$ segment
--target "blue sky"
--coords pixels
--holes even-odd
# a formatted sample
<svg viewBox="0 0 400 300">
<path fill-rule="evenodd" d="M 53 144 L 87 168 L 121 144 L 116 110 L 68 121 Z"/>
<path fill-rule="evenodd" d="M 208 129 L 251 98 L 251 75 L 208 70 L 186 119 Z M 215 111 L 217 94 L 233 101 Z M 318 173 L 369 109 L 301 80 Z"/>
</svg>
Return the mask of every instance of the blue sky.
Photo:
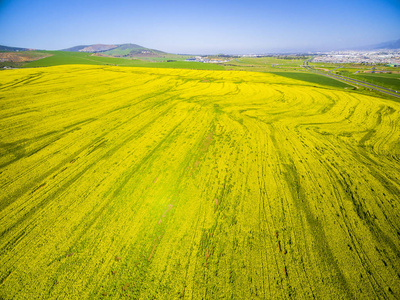
<svg viewBox="0 0 400 300">
<path fill-rule="evenodd" d="M 346 0 L 326 1 L 322 0 L 248 1 L 223 0 L 203 1 L 113 0 L 115 1 L 91 0 L 50 1 L 40 0 L 0 0 L 0 45 L 57 50 L 77 45 L 99 43 L 110 44 L 133 43 L 173 53 L 205 54 L 210 53 L 261 53 L 279 51 L 298 51 L 338 49 L 379 43 L 400 39 L 400 1 L 386 0 Z"/>
</svg>

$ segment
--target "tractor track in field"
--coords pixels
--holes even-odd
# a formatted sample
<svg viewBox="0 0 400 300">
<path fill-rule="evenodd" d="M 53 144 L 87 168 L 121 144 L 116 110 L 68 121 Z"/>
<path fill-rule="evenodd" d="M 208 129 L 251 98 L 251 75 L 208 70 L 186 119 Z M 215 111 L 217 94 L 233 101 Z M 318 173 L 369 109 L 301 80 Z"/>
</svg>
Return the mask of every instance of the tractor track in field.
<svg viewBox="0 0 400 300">
<path fill-rule="evenodd" d="M 0 114 L 0 180 L 0 297 L 23 298 L 29 295 L 50 298 L 135 298 L 212 299 L 220 297 L 238 299 L 309 299 L 398 298 L 400 294 L 399 236 L 400 232 L 400 187 L 396 179 L 400 177 L 399 141 L 400 103 L 274 75 L 259 73 L 82 66 L 61 66 L 41 69 L 9 70 L 0 73 L 12 74 L 0 90 L 1 107 Z"/>
<path fill-rule="evenodd" d="M 55 190 L 52 195 L 48 196 L 43 200 L 36 206 L 30 209 L 27 215 L 22 216 L 21 219 L 11 226 L 9 226 L 7 231 L 15 227 L 21 222 L 25 220 L 35 213 L 39 208 L 43 208 L 54 196 L 57 193 L 59 193 L 68 186 L 69 186 L 79 178 L 99 161 L 113 154 L 124 145 L 130 141 L 134 138 L 137 138 L 138 133 L 154 123 L 154 121 L 159 117 L 156 117 L 152 120 L 151 120 L 146 124 L 138 131 L 124 139 L 122 143 L 116 145 L 104 154 L 96 161 L 86 166 L 74 176 L 73 180 L 68 180 L 62 187 Z M 43 175 L 40 181 L 52 174 L 68 161 L 72 158 L 78 157 L 82 152 L 87 151 L 87 145 L 86 145 L 80 149 L 80 150 L 69 157 L 60 164 Z M 26 188 L 23 193 L 19 192 L 17 196 L 21 196 L 26 193 L 30 190 L 30 188 Z M 121 184 L 114 192 L 115 195 L 125 184 Z M 15 195 L 11 195 L 10 198 L 13 199 L 19 198 Z M 148 159 L 151 155 L 151 153 L 144 158 L 144 161 Z M 174 107 L 170 107 L 162 113 L 165 113 Z M 104 138 L 109 132 L 103 134 L 100 138 Z M 3 237 L 4 232 L 0 233 L 0 237 Z M 136 172 L 135 168 L 131 174 Z M 117 127 L 125 125 L 121 124 Z M 8 205 L 12 203 L 6 202 Z M 132 117 L 133 120 L 136 116 Z M 152 150 L 156 152 L 156 149 Z M 90 150 L 88 154 L 91 154 Z M 116 130 L 117 128 L 112 129 Z M 129 121 L 125 122 L 128 123 Z M 4 209 L 5 207 L 1 208 Z"/>
</svg>

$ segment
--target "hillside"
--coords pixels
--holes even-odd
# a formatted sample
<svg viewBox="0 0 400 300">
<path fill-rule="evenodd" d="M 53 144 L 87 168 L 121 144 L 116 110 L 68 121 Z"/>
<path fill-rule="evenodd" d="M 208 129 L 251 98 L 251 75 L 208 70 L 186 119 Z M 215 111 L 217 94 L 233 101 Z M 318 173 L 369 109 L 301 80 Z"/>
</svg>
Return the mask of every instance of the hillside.
<svg viewBox="0 0 400 300">
<path fill-rule="evenodd" d="M 61 50 L 59 51 L 76 52 L 84 52 L 93 53 L 106 51 L 118 47 L 115 45 L 98 44 L 94 44 L 92 45 L 82 45 L 76 46 L 69 48 Z"/>
<path fill-rule="evenodd" d="M 60 51 L 46 51 L 46 53 L 51 54 L 51 56 L 32 62 L 25 63 L 22 67 L 32 68 L 33 67 L 44 67 L 62 65 L 70 65 L 74 64 L 89 65 L 112 65 L 136 67 L 170 68 L 199 69 L 223 70 L 224 66 L 213 64 L 206 64 L 195 62 L 185 62 L 185 57 L 181 57 L 172 55 L 166 55 L 166 57 L 160 58 L 158 62 L 154 62 L 144 58 L 142 60 L 136 59 L 130 59 L 117 57 L 99 56 L 101 53 L 72 52 Z M 177 60 L 168 62 L 170 56 Z"/>
<path fill-rule="evenodd" d="M 0 52 L 0 67 L 21 67 L 27 64 L 27 63 L 43 59 L 52 55 L 52 54 L 49 53 L 45 51 L 9 51 L 7 52 Z"/>
<path fill-rule="evenodd" d="M 97 45 L 93 45 L 87 46 L 79 50 L 81 52 L 91 52 L 89 53 L 103 52 L 108 50 L 113 49 L 117 47 L 116 45 L 112 45 L 96 44 Z"/>
<path fill-rule="evenodd" d="M 0 45 L 0 51 L 14 52 L 17 51 L 28 51 L 33 49 L 26 48 L 12 47 L 8 46 Z"/>
<path fill-rule="evenodd" d="M 167 53 L 161 51 L 144 47 L 139 45 L 133 44 L 125 44 L 121 45 L 117 45 L 119 46 L 109 51 L 105 51 L 104 54 L 117 57 L 145 57 L 160 56 Z"/>
<path fill-rule="evenodd" d="M 375 44 L 371 44 L 366 46 L 355 47 L 354 49 L 361 50 L 371 50 L 390 49 L 400 49 L 400 39 L 396 40 L 395 40 L 379 43 Z"/>
<path fill-rule="evenodd" d="M 397 39 L 399 40 L 391 41 L 379 44 L 374 46 L 374 49 L 400 49 L 400 39 Z"/>
<path fill-rule="evenodd" d="M 148 48 L 135 44 L 106 45 L 102 44 L 98 44 L 94 45 L 85 45 L 77 46 L 62 50 L 62 51 L 79 52 L 85 52 L 96 53 L 101 52 L 102 55 L 117 57 L 158 57 L 167 53 L 157 50 Z"/>
<path fill-rule="evenodd" d="M 58 50 L 63 52 L 65 51 L 66 52 L 79 52 L 80 50 L 90 46 L 91 45 L 77 45 L 79 46 L 74 46 L 66 49 Z"/>
</svg>

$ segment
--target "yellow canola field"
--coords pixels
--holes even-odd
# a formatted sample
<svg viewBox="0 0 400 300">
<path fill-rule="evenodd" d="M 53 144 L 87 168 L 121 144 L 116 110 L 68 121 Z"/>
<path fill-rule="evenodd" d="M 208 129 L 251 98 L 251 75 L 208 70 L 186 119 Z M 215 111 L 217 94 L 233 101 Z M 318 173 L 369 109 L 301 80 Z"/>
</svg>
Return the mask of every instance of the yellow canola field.
<svg viewBox="0 0 400 300">
<path fill-rule="evenodd" d="M 400 103 L 263 73 L 133 68 L 82 65 L 0 71 L 0 298 L 7 299 L 306 299 L 394 299 L 400 297 L 400 128 Z"/>
</svg>

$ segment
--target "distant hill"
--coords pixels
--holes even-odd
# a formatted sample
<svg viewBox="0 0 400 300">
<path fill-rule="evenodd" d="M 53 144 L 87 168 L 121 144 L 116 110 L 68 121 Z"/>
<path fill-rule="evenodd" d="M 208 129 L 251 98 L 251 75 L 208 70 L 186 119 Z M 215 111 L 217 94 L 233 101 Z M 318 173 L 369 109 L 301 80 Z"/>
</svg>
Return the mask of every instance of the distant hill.
<svg viewBox="0 0 400 300">
<path fill-rule="evenodd" d="M 355 48 L 355 50 L 369 50 L 388 49 L 400 49 L 400 39 L 392 41 L 390 41 L 371 45 L 360 47 Z"/>
<path fill-rule="evenodd" d="M 118 47 L 115 45 L 95 44 L 91 45 L 81 45 L 72 47 L 67 49 L 63 49 L 62 51 L 75 52 L 86 52 L 93 53 L 106 51 Z"/>
<path fill-rule="evenodd" d="M 35 50 L 33 49 L 26 48 L 12 47 L 6 46 L 0 45 L 0 51 L 6 51 L 11 52 L 20 51 L 24 51 Z"/>
<path fill-rule="evenodd" d="M 91 45 L 84 48 L 78 51 L 83 52 L 87 52 L 92 53 L 101 52 L 116 48 L 118 46 L 114 45 L 110 45 L 98 44 L 94 44 L 96 45 Z"/>
<path fill-rule="evenodd" d="M 373 46 L 373 49 L 400 49 L 400 39 L 399 39 L 395 41 L 391 41 L 379 44 Z"/>
<path fill-rule="evenodd" d="M 69 48 L 60 50 L 60 51 L 75 52 L 79 52 L 80 50 L 85 48 L 89 46 L 90 45 L 78 45 L 80 46 L 76 46 Z"/>
<path fill-rule="evenodd" d="M 124 57 L 142 56 L 144 57 L 155 56 L 159 56 L 166 53 L 161 51 L 144 47 L 136 44 L 121 44 L 123 45 L 118 45 L 118 47 L 114 49 L 107 51 L 103 53 L 111 56 Z"/>
<path fill-rule="evenodd" d="M 28 62 L 42 59 L 43 58 L 51 56 L 52 54 L 46 52 L 34 51 L 3 51 L 5 52 L 0 52 L 0 58 L 1 66 L 17 66 L 13 63 L 19 64 L 24 62 Z"/>
<path fill-rule="evenodd" d="M 62 50 L 62 51 L 77 52 L 84 52 L 97 53 L 101 52 L 102 55 L 117 57 L 157 57 L 163 55 L 167 53 L 157 50 L 148 48 L 135 44 L 127 44 L 111 45 L 97 44 L 95 45 L 83 45 L 77 46 Z"/>
</svg>

